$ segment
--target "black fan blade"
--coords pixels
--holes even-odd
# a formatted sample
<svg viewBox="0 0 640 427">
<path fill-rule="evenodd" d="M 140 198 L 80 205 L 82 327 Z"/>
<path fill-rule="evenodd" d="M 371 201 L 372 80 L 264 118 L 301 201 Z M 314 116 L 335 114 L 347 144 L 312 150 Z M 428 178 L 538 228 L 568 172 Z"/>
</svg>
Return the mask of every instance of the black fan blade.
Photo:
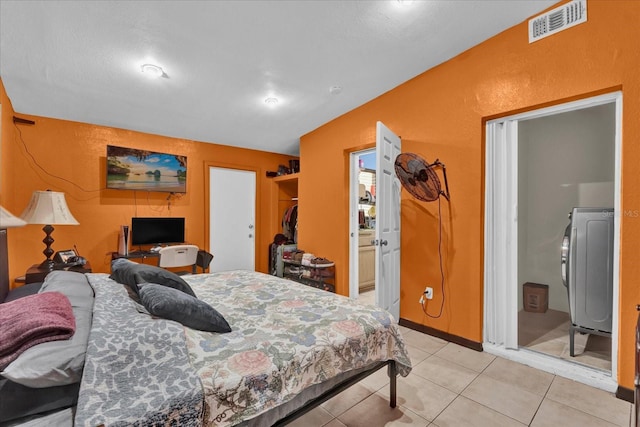
<svg viewBox="0 0 640 427">
<path fill-rule="evenodd" d="M 418 172 L 414 173 L 414 176 L 418 181 L 425 182 L 428 180 L 428 174 L 426 169 L 420 169 Z"/>
</svg>

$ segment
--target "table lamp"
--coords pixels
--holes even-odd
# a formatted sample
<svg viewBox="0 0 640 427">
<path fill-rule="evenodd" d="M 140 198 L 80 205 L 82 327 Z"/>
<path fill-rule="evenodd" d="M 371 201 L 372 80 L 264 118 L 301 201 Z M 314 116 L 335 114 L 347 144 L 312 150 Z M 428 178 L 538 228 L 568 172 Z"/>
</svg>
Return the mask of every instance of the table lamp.
<svg viewBox="0 0 640 427">
<path fill-rule="evenodd" d="M 4 301 L 9 289 L 8 257 L 7 238 L 7 228 L 19 227 L 26 225 L 26 222 L 12 214 L 0 205 L 0 302 Z"/>
<path fill-rule="evenodd" d="M 46 247 L 43 253 L 47 258 L 40 265 L 40 269 L 52 271 L 54 267 L 54 262 L 51 258 L 54 252 L 51 246 L 54 240 L 51 236 L 54 229 L 51 225 L 80 225 L 70 212 L 65 199 L 64 193 L 47 190 L 48 191 L 34 191 L 29 204 L 21 215 L 21 218 L 29 224 L 44 224 L 43 230 L 47 236 L 42 240 Z"/>
</svg>

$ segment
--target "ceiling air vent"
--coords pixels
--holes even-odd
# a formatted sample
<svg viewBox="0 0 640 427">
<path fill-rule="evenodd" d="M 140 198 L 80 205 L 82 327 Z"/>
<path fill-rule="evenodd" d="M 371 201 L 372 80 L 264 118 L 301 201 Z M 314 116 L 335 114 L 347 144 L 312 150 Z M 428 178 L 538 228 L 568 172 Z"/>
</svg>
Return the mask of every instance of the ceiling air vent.
<svg viewBox="0 0 640 427">
<path fill-rule="evenodd" d="M 570 2 L 529 20 L 529 43 L 531 43 L 576 25 L 587 21 L 587 13 L 586 0 L 574 0 Z"/>
</svg>

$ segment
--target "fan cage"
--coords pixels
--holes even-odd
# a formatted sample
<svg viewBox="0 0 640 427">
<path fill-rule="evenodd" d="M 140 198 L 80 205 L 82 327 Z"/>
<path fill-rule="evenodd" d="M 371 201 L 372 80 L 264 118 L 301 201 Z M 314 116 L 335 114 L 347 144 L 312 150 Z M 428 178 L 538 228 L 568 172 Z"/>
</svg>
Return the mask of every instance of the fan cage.
<svg viewBox="0 0 640 427">
<path fill-rule="evenodd" d="M 444 194 L 441 189 L 440 180 L 434 171 L 433 166 L 442 164 L 437 160 L 431 165 L 425 160 L 417 155 L 412 153 L 402 153 L 396 158 L 395 165 L 396 174 L 405 189 L 414 197 L 422 201 L 428 202 L 437 200 L 440 194 Z"/>
</svg>

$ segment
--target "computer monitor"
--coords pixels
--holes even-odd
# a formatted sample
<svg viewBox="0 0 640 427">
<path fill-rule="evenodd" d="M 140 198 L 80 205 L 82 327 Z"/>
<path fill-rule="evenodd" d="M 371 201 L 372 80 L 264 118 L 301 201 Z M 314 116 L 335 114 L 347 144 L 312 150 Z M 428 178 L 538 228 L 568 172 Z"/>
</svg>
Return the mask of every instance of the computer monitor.
<svg viewBox="0 0 640 427">
<path fill-rule="evenodd" d="M 149 245 L 175 243 L 183 243 L 185 240 L 185 218 L 173 217 L 133 217 L 131 227 L 131 245 Z"/>
</svg>

